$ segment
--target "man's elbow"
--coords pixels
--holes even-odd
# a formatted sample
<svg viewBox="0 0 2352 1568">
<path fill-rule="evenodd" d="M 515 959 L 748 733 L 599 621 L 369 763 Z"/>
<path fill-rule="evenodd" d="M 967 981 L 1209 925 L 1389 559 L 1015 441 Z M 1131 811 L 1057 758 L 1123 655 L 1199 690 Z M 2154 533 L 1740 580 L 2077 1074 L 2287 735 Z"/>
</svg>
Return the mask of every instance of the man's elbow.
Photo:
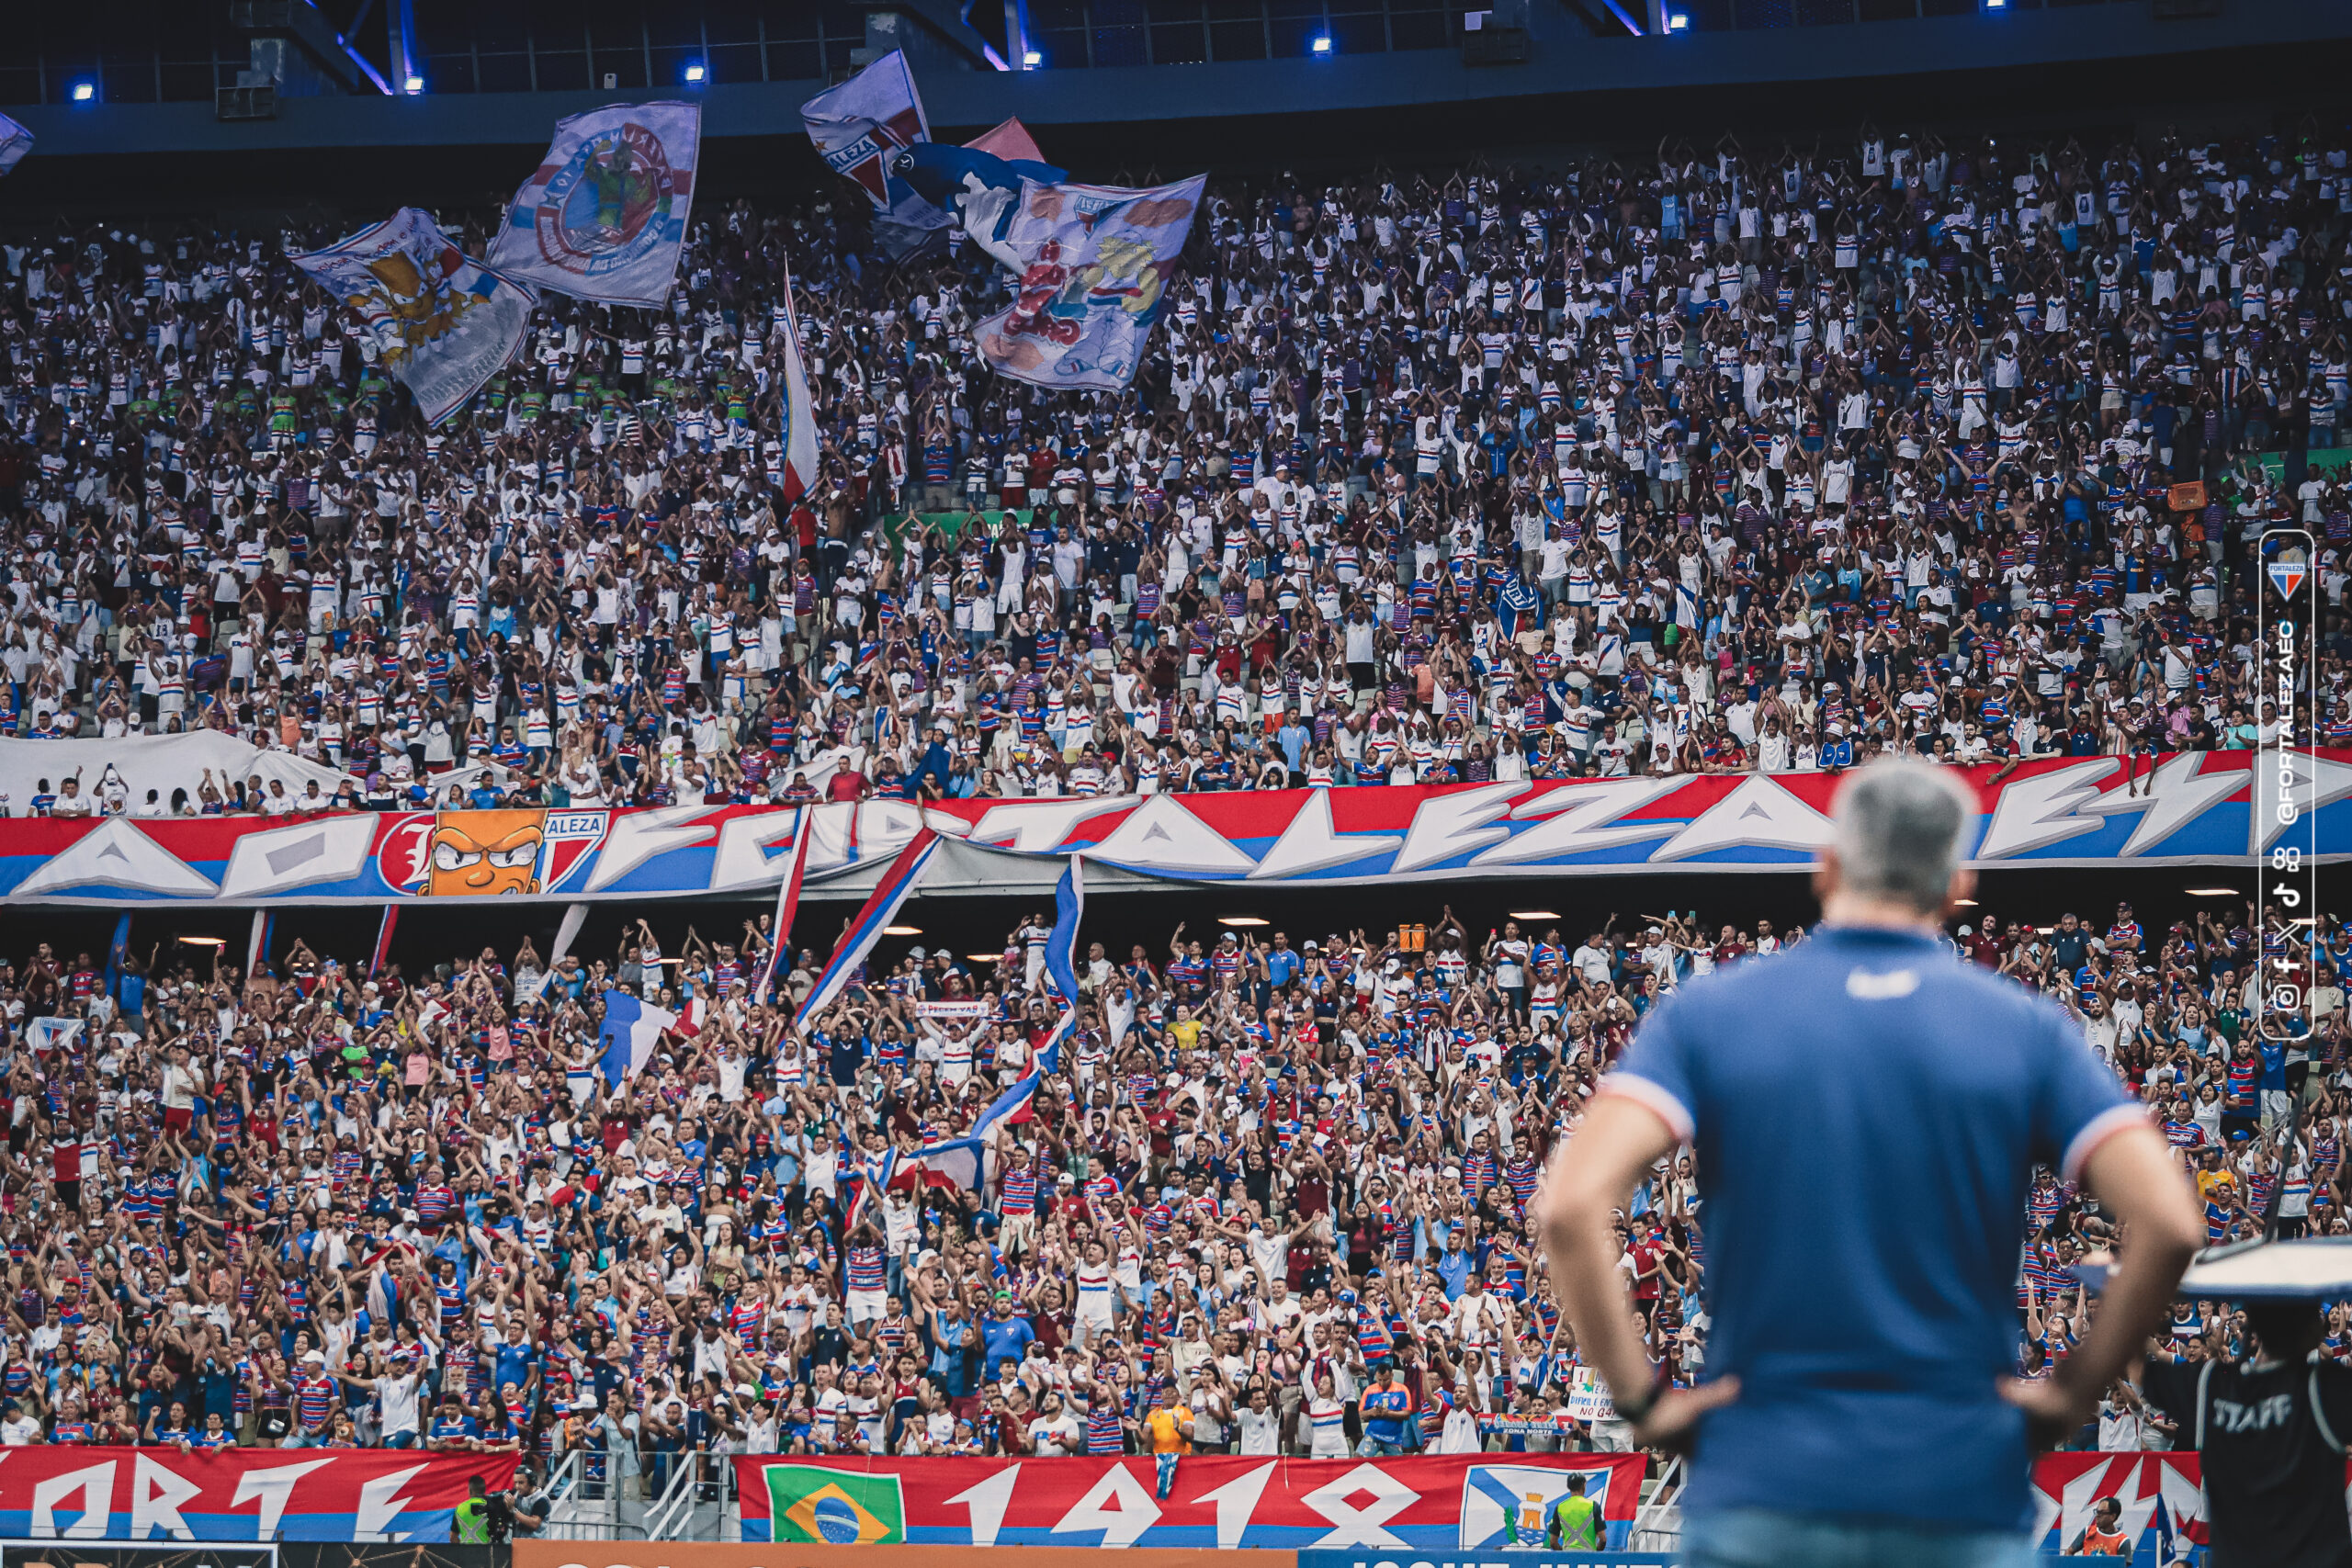
<svg viewBox="0 0 2352 1568">
<path fill-rule="evenodd" d="M 2146 1247 L 2153 1258 L 2161 1259 L 2177 1276 L 2208 1242 L 2205 1223 L 2185 1192 L 2155 1207 L 2154 1211 L 2139 1218 L 2125 1234 L 2126 1248 Z"/>
</svg>

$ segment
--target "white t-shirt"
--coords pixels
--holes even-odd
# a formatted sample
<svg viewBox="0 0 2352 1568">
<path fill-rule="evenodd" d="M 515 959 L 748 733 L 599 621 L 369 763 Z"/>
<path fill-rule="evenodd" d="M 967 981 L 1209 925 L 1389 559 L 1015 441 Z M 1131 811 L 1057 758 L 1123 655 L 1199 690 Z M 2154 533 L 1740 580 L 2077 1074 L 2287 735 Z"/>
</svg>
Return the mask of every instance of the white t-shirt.
<svg viewBox="0 0 2352 1568">
<path fill-rule="evenodd" d="M 413 1372 L 403 1375 L 379 1376 L 376 1382 L 383 1434 L 388 1437 L 403 1431 L 421 1432 L 417 1395 L 422 1375 Z"/>
</svg>

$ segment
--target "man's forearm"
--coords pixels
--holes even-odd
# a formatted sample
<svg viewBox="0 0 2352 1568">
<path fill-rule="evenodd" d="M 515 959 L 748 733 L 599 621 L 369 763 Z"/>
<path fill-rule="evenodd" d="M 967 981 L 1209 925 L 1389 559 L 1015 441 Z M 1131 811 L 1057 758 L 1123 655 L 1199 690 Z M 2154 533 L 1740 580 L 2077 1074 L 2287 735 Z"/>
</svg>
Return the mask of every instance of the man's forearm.
<svg viewBox="0 0 2352 1568">
<path fill-rule="evenodd" d="M 2153 1123 L 2117 1135 L 2094 1152 L 2085 1172 L 2086 1183 L 2124 1224 L 2123 1241 L 2089 1332 L 2056 1374 L 2063 1386 L 2084 1397 L 2093 1397 L 2126 1370 L 2163 1323 L 2179 1280 L 2203 1241 L 2202 1221 L 2191 1203 L 2188 1188 Z"/>
<path fill-rule="evenodd" d="M 1631 1298 L 1620 1280 L 1611 1228 L 1606 1211 L 1599 1213 L 1571 1213 L 1555 1215 L 1545 1232 L 1554 1288 L 1575 1330 L 1583 1359 L 1602 1373 L 1614 1395 L 1637 1400 L 1647 1388 L 1655 1372 L 1646 1348 L 1634 1328 Z"/>
</svg>

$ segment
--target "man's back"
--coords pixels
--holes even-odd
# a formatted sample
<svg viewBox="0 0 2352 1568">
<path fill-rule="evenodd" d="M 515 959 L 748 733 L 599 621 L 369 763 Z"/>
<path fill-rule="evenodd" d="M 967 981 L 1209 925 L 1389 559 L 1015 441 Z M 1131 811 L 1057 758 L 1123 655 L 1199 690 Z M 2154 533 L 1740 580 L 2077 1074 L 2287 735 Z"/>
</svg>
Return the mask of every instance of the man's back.
<svg viewBox="0 0 2352 1568">
<path fill-rule="evenodd" d="M 2030 1166 L 2080 1159 L 2114 1120 L 2140 1115 L 2062 1010 L 1960 961 L 1926 933 L 1830 929 L 1795 950 L 1690 984 L 1649 1020 L 1612 1086 L 1642 1100 L 1697 1146 L 1708 1247 L 1709 1373 L 1740 1378 L 1738 1400 L 1705 1418 L 1697 1450 L 1692 1506 L 1936 1521 L 1968 1528 L 2017 1529 L 2029 1517 L 2024 1418 L 1996 1393 L 2013 1363 L 2015 1283 Z"/>
</svg>

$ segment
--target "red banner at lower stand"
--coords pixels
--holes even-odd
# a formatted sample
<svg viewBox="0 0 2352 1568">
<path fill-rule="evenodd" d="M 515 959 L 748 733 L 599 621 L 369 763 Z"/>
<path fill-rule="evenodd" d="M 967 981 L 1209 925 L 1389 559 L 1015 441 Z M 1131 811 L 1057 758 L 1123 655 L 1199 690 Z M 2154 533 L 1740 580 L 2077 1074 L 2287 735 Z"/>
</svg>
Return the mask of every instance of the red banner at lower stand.
<svg viewBox="0 0 2352 1568">
<path fill-rule="evenodd" d="M 517 1470 L 517 1456 L 427 1453 L 396 1450 L 328 1450 L 129 1448 L 41 1445 L 0 1450 L 0 1538 L 133 1540 L 320 1541 L 396 1539 L 424 1542 L 450 1540 L 453 1513 L 477 1475 L 494 1492 L 508 1489 Z"/>
<path fill-rule="evenodd" d="M 1330 1461 L 1220 1456 L 1069 1457 L 1042 1460 L 750 1456 L 737 1459 L 744 1539 L 820 1543 L 1330 1550 L 1357 1548 L 1432 1551 L 1541 1544 L 1544 1510 L 1567 1492 L 1570 1474 L 1585 1477 L 1585 1495 L 1600 1504 L 1612 1542 L 1623 1543 L 1637 1513 L 1647 1460 L 1641 1454 L 1423 1455 Z"/>
</svg>

